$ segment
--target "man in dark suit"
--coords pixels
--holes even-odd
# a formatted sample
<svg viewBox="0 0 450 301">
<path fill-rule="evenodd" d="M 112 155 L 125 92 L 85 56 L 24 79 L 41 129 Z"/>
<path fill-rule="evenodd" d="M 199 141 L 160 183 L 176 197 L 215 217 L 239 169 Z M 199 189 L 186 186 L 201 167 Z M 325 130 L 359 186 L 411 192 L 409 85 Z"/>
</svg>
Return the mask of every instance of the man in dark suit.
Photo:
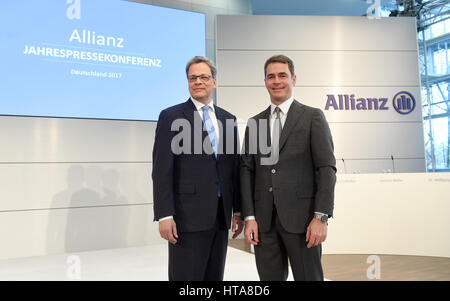
<svg viewBox="0 0 450 301">
<path fill-rule="evenodd" d="M 161 237 L 169 241 L 169 280 L 223 280 L 229 228 L 232 220 L 233 238 L 240 234 L 243 227 L 240 215 L 239 178 L 239 145 L 235 116 L 214 105 L 212 101 L 212 93 L 216 85 L 216 69 L 212 61 L 205 57 L 196 56 L 187 63 L 186 72 L 191 97 L 184 103 L 162 110 L 158 121 L 153 152 L 153 166 L 154 220 L 159 222 L 159 229 Z M 235 215 L 231 219 L 233 211 Z"/>
<path fill-rule="evenodd" d="M 288 259 L 295 280 L 323 280 L 323 272 L 321 264 L 321 244 L 327 237 L 327 219 L 332 216 L 334 204 L 334 189 L 336 178 L 335 158 L 333 154 L 333 143 L 328 124 L 321 110 L 303 105 L 293 99 L 292 92 L 296 82 L 296 77 L 292 60 L 282 54 L 268 58 L 265 64 L 265 85 L 270 95 L 271 105 L 264 111 L 250 119 L 247 127 L 244 141 L 245 145 L 241 160 L 241 192 L 242 212 L 245 219 L 245 236 L 248 242 L 254 245 L 257 268 L 261 280 L 286 280 L 288 275 Z M 264 149 L 263 145 L 270 145 L 270 158 Z"/>
</svg>

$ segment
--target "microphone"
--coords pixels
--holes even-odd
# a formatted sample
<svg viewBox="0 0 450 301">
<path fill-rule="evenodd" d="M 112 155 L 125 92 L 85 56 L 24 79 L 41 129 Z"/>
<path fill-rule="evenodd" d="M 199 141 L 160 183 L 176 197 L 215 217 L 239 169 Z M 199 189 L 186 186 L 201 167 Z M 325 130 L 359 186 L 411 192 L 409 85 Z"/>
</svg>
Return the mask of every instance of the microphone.
<svg viewBox="0 0 450 301">
<path fill-rule="evenodd" d="M 395 171 L 394 158 L 392 154 L 391 155 L 392 165 L 393 169 L 393 173 L 395 173 Z"/>
<path fill-rule="evenodd" d="M 342 159 L 344 166 L 344 172 L 346 175 L 347 172 L 344 158 L 342 158 Z"/>
</svg>

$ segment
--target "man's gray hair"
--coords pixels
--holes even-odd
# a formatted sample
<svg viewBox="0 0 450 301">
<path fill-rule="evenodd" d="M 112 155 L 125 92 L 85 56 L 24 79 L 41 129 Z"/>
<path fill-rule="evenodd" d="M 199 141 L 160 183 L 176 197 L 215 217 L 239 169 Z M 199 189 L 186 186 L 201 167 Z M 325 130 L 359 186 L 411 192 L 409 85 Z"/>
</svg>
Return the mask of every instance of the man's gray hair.
<svg viewBox="0 0 450 301">
<path fill-rule="evenodd" d="M 192 64 L 202 63 L 206 63 L 209 67 L 211 71 L 212 77 L 215 78 L 217 73 L 217 70 L 215 66 L 213 61 L 206 57 L 202 56 L 196 56 L 189 60 L 186 66 L 186 76 L 188 76 L 189 69 Z"/>
</svg>

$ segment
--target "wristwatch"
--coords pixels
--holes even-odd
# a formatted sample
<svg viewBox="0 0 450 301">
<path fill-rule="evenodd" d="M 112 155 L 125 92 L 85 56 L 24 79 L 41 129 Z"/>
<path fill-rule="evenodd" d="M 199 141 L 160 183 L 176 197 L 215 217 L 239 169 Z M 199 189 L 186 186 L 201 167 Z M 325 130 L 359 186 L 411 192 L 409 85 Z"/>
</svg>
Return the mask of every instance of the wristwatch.
<svg viewBox="0 0 450 301">
<path fill-rule="evenodd" d="M 328 219 L 328 215 L 327 214 L 323 214 L 316 213 L 314 214 L 314 218 L 315 218 L 319 220 L 324 223 L 327 223 Z"/>
</svg>

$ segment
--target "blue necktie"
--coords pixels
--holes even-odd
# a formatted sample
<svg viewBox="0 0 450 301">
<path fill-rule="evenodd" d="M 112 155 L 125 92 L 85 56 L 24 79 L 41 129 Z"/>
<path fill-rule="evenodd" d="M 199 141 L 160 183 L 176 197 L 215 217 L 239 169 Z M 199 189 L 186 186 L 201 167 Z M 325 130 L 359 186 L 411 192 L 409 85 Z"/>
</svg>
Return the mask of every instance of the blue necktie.
<svg viewBox="0 0 450 301">
<path fill-rule="evenodd" d="M 218 147 L 218 143 L 216 134 L 215 129 L 213 123 L 209 114 L 209 111 L 210 107 L 206 105 L 202 107 L 203 113 L 203 122 L 206 130 L 207 130 L 210 141 L 216 158 L 217 158 Z M 221 194 L 221 184 L 219 181 L 218 191 L 218 195 L 220 198 Z"/>
<path fill-rule="evenodd" d="M 209 138 L 210 139 L 213 150 L 216 157 L 217 159 L 217 139 L 214 126 L 209 114 L 209 106 L 204 106 L 202 107 L 203 113 L 203 122 L 206 130 L 207 130 Z"/>
</svg>

